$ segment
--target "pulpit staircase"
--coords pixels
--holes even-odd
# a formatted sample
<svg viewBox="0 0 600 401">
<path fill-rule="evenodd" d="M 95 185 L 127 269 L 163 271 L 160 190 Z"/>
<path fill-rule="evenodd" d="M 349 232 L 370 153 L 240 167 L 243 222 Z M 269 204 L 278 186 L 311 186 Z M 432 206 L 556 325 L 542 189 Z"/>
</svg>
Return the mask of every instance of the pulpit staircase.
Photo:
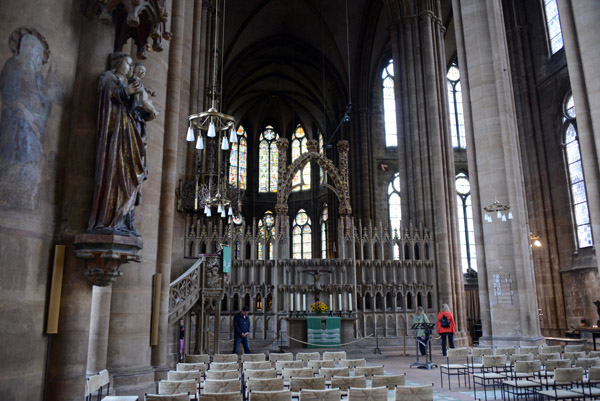
<svg viewBox="0 0 600 401">
<path fill-rule="evenodd" d="M 169 293 L 169 306 L 168 321 L 169 325 L 175 324 L 180 319 L 184 317 L 198 301 L 200 297 L 202 285 L 201 280 L 203 269 L 206 259 L 203 255 L 184 273 L 170 284 Z"/>
</svg>

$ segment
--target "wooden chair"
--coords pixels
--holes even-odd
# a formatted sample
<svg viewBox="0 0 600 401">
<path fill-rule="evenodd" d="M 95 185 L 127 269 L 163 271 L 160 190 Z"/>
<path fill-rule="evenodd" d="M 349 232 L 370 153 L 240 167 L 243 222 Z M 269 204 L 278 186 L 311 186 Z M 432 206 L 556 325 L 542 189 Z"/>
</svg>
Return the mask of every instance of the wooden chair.
<svg viewBox="0 0 600 401">
<path fill-rule="evenodd" d="M 282 361 L 293 361 L 294 359 L 293 354 L 291 353 L 270 353 L 269 356 L 269 361 L 273 362 Z"/>
<path fill-rule="evenodd" d="M 296 360 L 300 360 L 303 361 L 305 366 L 308 366 L 308 361 L 315 360 L 321 360 L 321 356 L 319 352 L 298 352 L 296 355 Z"/>
<path fill-rule="evenodd" d="M 224 392 L 222 393 L 204 393 L 199 396 L 199 401 L 242 401 L 243 399 L 241 392 Z"/>
<path fill-rule="evenodd" d="M 180 394 L 161 395 L 159 394 L 145 394 L 145 401 L 189 401 L 190 394 L 186 393 L 182 393 Z"/>
<path fill-rule="evenodd" d="M 257 369 L 255 370 L 249 369 L 245 371 L 244 370 L 243 378 L 244 376 L 244 381 L 248 381 L 249 379 L 256 378 L 275 378 L 277 377 L 277 373 L 275 369 Z"/>
<path fill-rule="evenodd" d="M 204 385 L 204 393 L 223 393 L 236 392 L 241 393 L 241 384 L 240 380 L 234 379 L 228 380 L 205 380 Z"/>
<path fill-rule="evenodd" d="M 495 350 L 495 355 L 504 355 L 507 357 L 507 361 L 509 359 L 512 354 L 516 353 L 516 347 L 496 347 Z"/>
<path fill-rule="evenodd" d="M 292 392 L 288 390 L 270 391 L 259 391 L 251 390 L 249 394 L 249 401 L 291 401 L 292 397 Z"/>
<path fill-rule="evenodd" d="M 540 353 L 539 355 L 538 353 L 538 358 L 543 366 L 545 366 L 547 360 L 561 360 L 560 353 Z"/>
<path fill-rule="evenodd" d="M 547 360 L 545 364 L 545 369 L 541 373 L 541 381 L 544 386 L 548 389 L 553 385 L 554 381 L 554 373 L 555 369 L 560 368 L 568 368 L 572 366 L 570 360 L 564 360 L 558 359 L 560 360 Z"/>
<path fill-rule="evenodd" d="M 348 391 L 348 401 L 387 401 L 388 397 L 388 389 L 385 385 L 380 387 L 359 388 L 351 387 Z"/>
<path fill-rule="evenodd" d="M 266 361 L 266 354 L 262 353 L 257 353 L 255 354 L 243 354 L 241 357 L 241 361 L 244 362 L 257 362 Z"/>
<path fill-rule="evenodd" d="M 565 345 L 564 351 L 565 353 L 570 352 L 585 352 L 585 345 L 581 344 L 577 345 Z"/>
<path fill-rule="evenodd" d="M 578 352 L 567 352 L 565 351 L 563 355 L 563 359 L 569 359 L 571 362 L 571 364 L 574 364 L 577 359 L 581 358 L 585 358 L 585 352 L 580 351 Z"/>
<path fill-rule="evenodd" d="M 512 375 L 513 379 L 511 380 L 506 380 L 502 382 L 502 397 L 504 400 L 506 395 L 509 400 L 511 394 L 516 398 L 534 396 L 536 391 L 541 389 L 542 385 L 540 379 L 541 363 L 538 359 L 534 361 L 516 361 L 514 367 Z"/>
<path fill-rule="evenodd" d="M 288 369 L 291 368 L 303 368 L 304 366 L 302 361 L 298 361 L 282 360 L 280 361 L 276 361 L 275 364 L 275 369 L 277 373 L 281 373 L 284 368 Z"/>
<path fill-rule="evenodd" d="M 522 354 L 526 354 L 530 353 L 534 355 L 534 358 L 538 355 L 540 350 L 540 346 L 520 346 L 518 350 L 519 353 Z"/>
<path fill-rule="evenodd" d="M 492 348 L 483 348 L 477 347 L 472 349 L 470 358 L 470 362 L 468 364 L 469 369 L 471 374 L 477 372 L 481 373 L 483 368 L 483 364 L 482 362 L 483 356 L 488 355 L 493 355 L 493 351 Z"/>
<path fill-rule="evenodd" d="M 312 368 L 284 368 L 282 371 L 282 377 L 284 381 L 288 381 L 289 380 L 293 377 L 314 377 L 314 372 Z"/>
<path fill-rule="evenodd" d="M 432 385 L 410 386 L 397 386 L 395 392 L 396 390 L 395 399 L 397 401 L 433 401 L 434 397 L 434 388 L 433 383 Z"/>
<path fill-rule="evenodd" d="M 177 363 L 176 368 L 177 371 L 196 371 L 205 372 L 206 370 L 206 365 L 203 363 Z"/>
<path fill-rule="evenodd" d="M 383 364 L 380 366 L 374 366 L 356 367 L 354 370 L 354 375 L 358 376 L 363 375 L 369 380 L 371 379 L 373 375 L 382 375 L 385 373 Z"/>
<path fill-rule="evenodd" d="M 371 381 L 372 379 L 371 386 L 374 387 L 387 386 L 389 390 L 395 389 L 395 386 L 406 386 L 406 374 L 391 374 L 389 375 L 373 375 Z"/>
<path fill-rule="evenodd" d="M 249 391 L 278 391 L 284 389 L 284 383 L 283 378 L 252 378 L 248 380 L 246 389 Z"/>
<path fill-rule="evenodd" d="M 206 354 L 188 354 L 184 356 L 184 362 L 187 363 L 203 363 L 207 366 L 210 362 L 210 355 Z"/>
<path fill-rule="evenodd" d="M 239 362 L 238 361 L 238 355 L 236 354 L 215 354 L 214 356 L 213 354 L 213 358 L 212 362 L 223 363 Z"/>
<path fill-rule="evenodd" d="M 210 370 L 206 372 L 206 379 L 213 380 L 228 380 L 235 379 L 239 380 L 239 374 L 238 370 Z"/>
<path fill-rule="evenodd" d="M 474 397 L 477 399 L 476 387 L 479 383 L 483 388 L 485 401 L 487 401 L 487 388 L 491 386 L 494 391 L 494 396 L 496 387 L 501 389 L 502 383 L 506 378 L 506 369 L 507 371 L 506 363 L 507 357 L 504 354 L 500 355 L 487 355 L 483 356 L 483 368 L 481 373 L 472 373 Z"/>
<path fill-rule="evenodd" d="M 542 345 L 539 350 L 539 353 L 562 353 L 563 351 L 563 346 L 561 345 Z"/>
<path fill-rule="evenodd" d="M 339 401 L 341 398 L 341 391 L 338 389 L 322 389 L 324 390 L 304 389 L 300 390 L 299 397 L 300 401 Z"/>
</svg>

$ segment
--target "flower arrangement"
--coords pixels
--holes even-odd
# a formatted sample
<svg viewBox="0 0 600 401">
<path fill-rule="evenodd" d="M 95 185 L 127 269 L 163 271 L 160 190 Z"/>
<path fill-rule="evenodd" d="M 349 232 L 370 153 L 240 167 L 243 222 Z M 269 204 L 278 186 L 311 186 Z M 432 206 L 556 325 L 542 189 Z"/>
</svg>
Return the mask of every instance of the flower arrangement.
<svg viewBox="0 0 600 401">
<path fill-rule="evenodd" d="M 316 313 L 320 313 L 325 311 L 328 309 L 325 303 L 322 302 L 317 300 L 313 304 L 309 305 L 311 306 L 311 310 Z"/>
</svg>

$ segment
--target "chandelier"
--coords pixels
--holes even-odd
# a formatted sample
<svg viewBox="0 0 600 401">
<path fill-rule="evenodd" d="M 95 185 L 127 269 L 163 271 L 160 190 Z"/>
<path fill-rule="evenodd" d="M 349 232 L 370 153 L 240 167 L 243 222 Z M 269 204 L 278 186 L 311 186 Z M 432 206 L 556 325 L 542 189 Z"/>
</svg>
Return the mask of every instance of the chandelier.
<svg viewBox="0 0 600 401">
<path fill-rule="evenodd" d="M 497 219 L 503 222 L 513 219 L 513 215 L 510 211 L 510 205 L 506 204 L 502 204 L 500 201 L 496 200 L 490 205 L 484 207 L 485 212 L 484 216 L 484 220 L 489 223 L 493 222 L 493 215 L 495 214 Z"/>
<path fill-rule="evenodd" d="M 235 127 L 236 122 L 232 116 L 219 112 L 216 106 L 216 93 L 223 90 L 218 90 L 217 79 L 218 30 L 219 0 L 216 0 L 216 8 L 214 30 L 214 43 L 213 66 L 211 93 L 211 107 L 206 111 L 189 115 L 189 126 L 185 137 L 188 142 L 196 142 L 195 147 L 200 153 L 197 158 L 195 182 L 180 186 L 180 200 L 179 209 L 188 212 L 202 212 L 208 217 L 212 217 L 214 208 L 218 217 L 236 216 L 241 208 L 239 188 L 228 183 L 228 172 L 230 143 L 237 143 L 237 133 Z M 223 31 L 225 15 L 223 11 Z M 223 62 L 221 58 L 221 70 L 223 70 Z M 236 197 L 238 202 L 233 202 Z M 224 40 L 223 34 L 220 40 Z"/>
</svg>

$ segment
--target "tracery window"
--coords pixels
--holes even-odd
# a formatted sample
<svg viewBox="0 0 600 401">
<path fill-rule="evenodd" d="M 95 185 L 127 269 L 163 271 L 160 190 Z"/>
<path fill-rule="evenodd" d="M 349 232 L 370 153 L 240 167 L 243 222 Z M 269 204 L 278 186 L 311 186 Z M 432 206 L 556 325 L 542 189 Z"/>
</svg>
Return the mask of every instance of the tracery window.
<svg viewBox="0 0 600 401">
<path fill-rule="evenodd" d="M 259 140 L 259 192 L 277 192 L 278 170 L 278 152 L 276 142 L 279 137 L 272 126 L 268 125 L 260 135 Z"/>
<path fill-rule="evenodd" d="M 399 173 L 396 173 L 391 180 L 388 185 L 388 200 L 389 218 L 390 228 L 393 230 L 401 230 L 401 207 L 400 184 L 400 177 Z"/>
<path fill-rule="evenodd" d="M 321 259 L 327 259 L 328 255 L 328 246 L 327 248 L 328 240 L 328 226 L 327 228 L 328 220 L 328 206 L 325 202 L 321 214 Z"/>
<path fill-rule="evenodd" d="M 477 271 L 476 253 L 472 206 L 470 190 L 470 183 L 466 174 L 462 172 L 456 175 L 455 185 L 457 193 L 457 212 L 459 231 L 461 255 L 461 262 L 463 274 L 467 272 L 469 268 Z"/>
<path fill-rule="evenodd" d="M 382 90 L 383 98 L 384 120 L 385 132 L 385 139 L 386 147 L 396 147 L 398 140 L 397 135 L 396 112 L 396 107 L 394 85 L 394 75 L 393 60 L 390 59 L 388 65 L 383 69 L 382 76 L 382 82 L 383 86 Z"/>
<path fill-rule="evenodd" d="M 247 137 L 245 129 L 240 125 L 237 131 L 238 139 L 238 143 L 231 143 L 230 160 L 230 165 L 229 184 L 236 186 L 239 184 L 239 189 L 246 190 L 247 160 Z"/>
<path fill-rule="evenodd" d="M 464 125 L 464 120 L 462 98 L 460 78 L 460 73 L 456 62 L 455 60 L 447 71 L 447 79 L 448 102 L 452 143 L 454 148 L 465 149 L 466 145 Z"/>
<path fill-rule="evenodd" d="M 259 221 L 258 226 L 260 237 L 264 237 L 266 238 L 270 231 L 270 236 L 272 239 L 275 235 L 275 217 L 272 211 L 267 210 Z M 259 260 L 263 259 L 263 245 L 262 241 L 259 241 L 258 246 L 258 258 Z M 271 246 L 269 241 L 267 241 L 268 259 L 273 259 L 273 247 Z"/>
<path fill-rule="evenodd" d="M 295 217 L 293 225 L 293 236 L 292 240 L 293 256 L 294 259 L 310 259 L 312 256 L 312 252 L 311 248 L 312 244 L 311 220 L 304 209 L 300 209 Z"/>
<path fill-rule="evenodd" d="M 544 13 L 546 22 L 547 34 L 551 52 L 552 55 L 559 51 L 564 46 L 563 41 L 562 32 L 560 24 L 560 19 L 556 0 L 543 0 L 544 6 Z"/>
<path fill-rule="evenodd" d="M 307 139 L 306 134 L 301 125 L 298 125 L 293 135 L 291 147 L 292 151 L 292 162 L 296 160 L 301 155 L 307 152 Z M 310 163 L 307 163 L 302 170 L 297 172 L 294 177 L 292 183 L 293 191 L 307 190 L 310 189 L 310 184 L 311 172 Z"/>
<path fill-rule="evenodd" d="M 572 206 L 575 219 L 577 243 L 580 248 L 590 247 L 593 246 L 593 241 L 588 208 L 587 195 L 584 178 L 584 173 L 581 159 L 581 155 L 576 122 L 576 113 L 572 94 L 569 94 L 564 104 L 563 109 L 564 115 L 563 119 L 564 127 L 564 149 L 570 185 L 571 199 Z"/>
</svg>

